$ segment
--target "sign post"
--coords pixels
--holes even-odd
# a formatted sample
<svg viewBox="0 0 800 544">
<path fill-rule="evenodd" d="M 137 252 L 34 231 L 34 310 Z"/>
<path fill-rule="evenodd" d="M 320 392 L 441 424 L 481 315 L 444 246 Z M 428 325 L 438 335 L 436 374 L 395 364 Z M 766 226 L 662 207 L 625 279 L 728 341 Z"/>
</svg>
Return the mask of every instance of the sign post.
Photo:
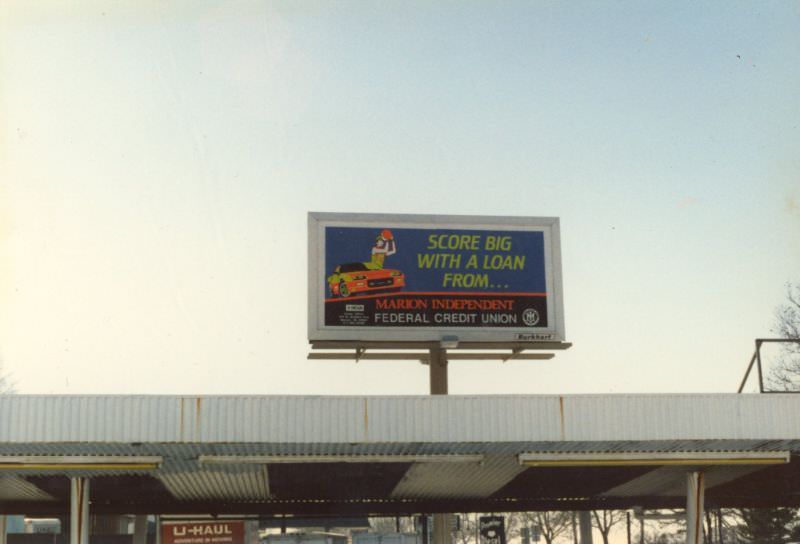
<svg viewBox="0 0 800 544">
<path fill-rule="evenodd" d="M 448 395 L 448 361 L 455 359 L 550 359 L 554 355 L 525 351 L 566 349 L 562 295 L 559 220 L 554 218 L 394 215 L 310 213 L 309 217 L 308 336 L 313 350 L 352 350 L 309 353 L 309 359 L 417 359 L 429 365 L 430 395 Z M 489 544 L 505 544 L 504 518 L 496 517 L 481 518 L 481 534 Z M 433 514 L 433 544 L 451 544 L 452 514 Z M 423 517 L 423 543 L 427 538 L 427 517 Z M 472 352 L 468 350 L 510 350 L 506 352 Z"/>
<path fill-rule="evenodd" d="M 429 351 L 429 369 L 430 395 L 448 395 L 448 368 L 447 353 L 445 349 L 440 347 L 432 347 Z"/>
</svg>

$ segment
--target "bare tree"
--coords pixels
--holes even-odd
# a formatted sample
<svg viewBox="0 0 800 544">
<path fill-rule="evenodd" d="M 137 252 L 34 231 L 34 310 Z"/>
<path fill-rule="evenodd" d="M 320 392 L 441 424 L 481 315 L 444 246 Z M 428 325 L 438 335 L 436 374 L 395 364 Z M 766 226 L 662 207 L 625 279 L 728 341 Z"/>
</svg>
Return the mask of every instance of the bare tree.
<svg viewBox="0 0 800 544">
<path fill-rule="evenodd" d="M 526 513 L 518 512 L 512 512 L 504 514 L 505 522 L 504 528 L 507 542 L 508 542 L 513 538 L 519 538 L 521 535 L 521 528 L 525 526 L 527 522 Z"/>
<path fill-rule="evenodd" d="M 639 530 L 632 542 L 638 542 L 642 540 L 647 544 L 680 544 L 686 541 L 685 532 L 685 511 L 682 509 L 659 509 L 647 511 L 647 529 L 641 518 L 638 519 Z M 643 528 L 644 535 L 640 534 Z M 640 513 L 645 516 L 645 511 Z"/>
<path fill-rule="evenodd" d="M 0 360 L 0 395 L 5 394 L 11 394 L 16 392 L 15 388 L 10 376 L 3 371 L 3 367 L 2 360 Z"/>
<path fill-rule="evenodd" d="M 578 544 L 579 542 L 578 534 L 577 519 L 577 513 L 573 510 L 570 514 L 570 523 L 571 527 L 572 539 L 573 544 Z"/>
<path fill-rule="evenodd" d="M 523 523 L 528 526 L 537 526 L 541 533 L 542 538 L 545 540 L 546 544 L 552 544 L 560 536 L 568 531 L 570 527 L 571 517 L 571 512 L 527 512 L 522 515 Z"/>
<path fill-rule="evenodd" d="M 788 391 L 800 391 L 800 343 L 781 343 L 780 353 L 776 365 L 770 370 L 767 380 L 770 389 Z M 775 323 L 773 330 L 780 338 L 800 340 L 800 283 L 795 284 L 787 283 L 786 288 L 786 301 L 775 310 Z"/>
<path fill-rule="evenodd" d="M 645 540 L 646 544 L 682 544 L 686 541 L 685 534 L 677 534 L 665 533 L 663 534 L 658 534 L 647 536 Z"/>
<path fill-rule="evenodd" d="M 593 510 L 592 512 L 594 520 L 593 525 L 600 531 L 604 544 L 609 544 L 609 534 L 612 527 L 624 519 L 625 515 L 623 511 L 613 510 Z"/>
<path fill-rule="evenodd" d="M 370 518 L 369 520 L 372 531 L 379 533 L 392 533 L 397 532 L 399 523 L 399 532 L 404 533 L 411 533 L 415 532 L 413 517 L 405 516 L 399 517 L 382 517 Z"/>
<path fill-rule="evenodd" d="M 462 514 L 460 517 L 460 525 L 454 533 L 454 539 L 457 544 L 470 544 L 475 543 L 480 544 L 476 542 L 476 537 L 478 529 L 477 514 Z"/>
<path fill-rule="evenodd" d="M 13 393 L 14 391 L 13 385 L 10 383 L 10 379 L 5 375 L 0 375 L 0 395 L 5 394 Z"/>
</svg>

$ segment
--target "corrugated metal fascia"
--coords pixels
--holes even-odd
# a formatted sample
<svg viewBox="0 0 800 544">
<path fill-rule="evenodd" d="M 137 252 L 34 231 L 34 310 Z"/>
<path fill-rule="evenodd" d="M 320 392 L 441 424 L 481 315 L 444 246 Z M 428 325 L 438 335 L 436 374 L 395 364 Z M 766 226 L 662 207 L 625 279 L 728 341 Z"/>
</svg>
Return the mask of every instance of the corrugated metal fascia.
<svg viewBox="0 0 800 544">
<path fill-rule="evenodd" d="M 157 473 L 159 469 L 154 469 L 104 468 L 100 469 L 86 468 L 77 469 L 71 468 L 4 468 L 3 473 L 10 476 L 17 476 L 21 477 L 34 476 L 63 476 L 68 474 L 71 477 L 88 477 L 88 478 L 101 476 L 105 477 L 110 476 L 137 475 L 151 475 Z"/>
<path fill-rule="evenodd" d="M 180 400 L 175 397 L 107 396 L 41 396 L 9 395 L 0 397 L 0 442 L 92 442 L 172 441 L 180 436 Z"/>
<path fill-rule="evenodd" d="M 601 395 L 572 396 L 564 398 L 565 439 L 569 441 L 645 440 L 784 439 L 800 439 L 800 395 L 720 395 Z"/>
<path fill-rule="evenodd" d="M 199 455 L 401 455 L 490 454 L 513 455 L 525 452 L 597 452 L 603 453 L 624 452 L 715 451 L 777 451 L 788 450 L 800 452 L 800 440 L 774 441 L 750 440 L 678 440 L 674 441 L 631 441 L 617 442 L 611 441 L 533 442 L 417 443 L 355 443 L 349 444 L 265 443 L 188 444 L 166 443 L 148 443 L 140 445 L 116 443 L 0 443 L 0 455 L 162 455 L 166 464 L 178 461 L 195 463 Z"/>
<path fill-rule="evenodd" d="M 382 398 L 378 397 L 366 398 L 367 410 L 366 415 L 368 440 L 375 442 L 412 441 L 430 442 L 481 442 L 527 440 L 534 438 L 540 440 L 557 440 L 561 437 L 558 397 L 527 397 L 509 396 L 487 397 L 430 396 L 402 398 L 392 397 Z"/>
<path fill-rule="evenodd" d="M 696 440 L 800 440 L 800 395 L 706 395 L 453 396 L 383 397 L 272 397 L 59 396 L 12 395 L 0 397 L 0 443 L 82 442 L 261 443 L 295 443 L 300 450 L 332 444 L 373 444 L 377 449 L 388 443 L 594 442 Z"/>
<path fill-rule="evenodd" d="M 208 397 L 201 400 L 198 417 L 200 441 L 217 442 L 257 441 L 262 442 L 355 442 L 364 440 L 363 411 L 364 399 L 347 397 Z"/>
</svg>

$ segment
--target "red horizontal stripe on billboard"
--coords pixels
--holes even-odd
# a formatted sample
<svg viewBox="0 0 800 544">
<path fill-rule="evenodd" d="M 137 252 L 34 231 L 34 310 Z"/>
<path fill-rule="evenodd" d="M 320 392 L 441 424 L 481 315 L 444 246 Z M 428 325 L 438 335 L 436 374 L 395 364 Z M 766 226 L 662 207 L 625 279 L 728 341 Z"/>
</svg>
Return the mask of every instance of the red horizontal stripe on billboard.
<svg viewBox="0 0 800 544">
<path fill-rule="evenodd" d="M 386 297 L 416 296 L 421 295 L 450 296 L 490 296 L 499 297 L 506 296 L 529 297 L 545 297 L 547 293 L 531 293 L 509 292 L 426 292 L 418 291 L 416 292 L 407 292 L 388 294 L 377 294 L 357 296 L 352 296 L 344 298 L 340 297 L 332 298 L 326 298 L 325 302 L 347 301 Z"/>
</svg>

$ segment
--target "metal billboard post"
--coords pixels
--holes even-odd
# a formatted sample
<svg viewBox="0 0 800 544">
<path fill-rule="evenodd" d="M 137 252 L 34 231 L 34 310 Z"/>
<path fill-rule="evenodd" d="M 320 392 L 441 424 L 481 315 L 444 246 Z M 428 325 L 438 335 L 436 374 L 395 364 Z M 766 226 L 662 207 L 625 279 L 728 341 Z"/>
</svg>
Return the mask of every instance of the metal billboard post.
<svg viewBox="0 0 800 544">
<path fill-rule="evenodd" d="M 761 340 L 756 339 L 756 348 L 757 368 L 758 372 L 759 392 L 762 393 L 764 392 L 764 387 L 762 365 L 761 356 L 760 352 L 761 346 Z"/>
<path fill-rule="evenodd" d="M 748 379 L 753 366 L 755 364 L 757 355 L 756 356 L 756 352 L 754 352 L 747 367 L 745 374 L 742 380 L 738 389 L 737 393 L 742 393 Z"/>
<path fill-rule="evenodd" d="M 448 395 L 448 365 L 446 349 L 441 347 L 432 347 L 429 351 L 429 383 L 431 395 Z"/>
<path fill-rule="evenodd" d="M 429 351 L 429 386 L 431 395 L 448 395 L 448 366 L 446 349 L 440 346 L 435 347 L 431 347 Z M 433 514 L 433 544 L 451 544 L 451 538 L 452 514 Z"/>
<path fill-rule="evenodd" d="M 743 377 L 738 388 L 737 393 L 742 393 L 754 366 L 757 366 L 757 374 L 759 393 L 797 393 L 797 391 L 767 390 L 764 387 L 764 380 L 761 353 L 761 348 L 764 343 L 791 343 L 800 344 L 800 339 L 790 338 L 755 338 L 755 349 L 751 357 Z"/>
</svg>

